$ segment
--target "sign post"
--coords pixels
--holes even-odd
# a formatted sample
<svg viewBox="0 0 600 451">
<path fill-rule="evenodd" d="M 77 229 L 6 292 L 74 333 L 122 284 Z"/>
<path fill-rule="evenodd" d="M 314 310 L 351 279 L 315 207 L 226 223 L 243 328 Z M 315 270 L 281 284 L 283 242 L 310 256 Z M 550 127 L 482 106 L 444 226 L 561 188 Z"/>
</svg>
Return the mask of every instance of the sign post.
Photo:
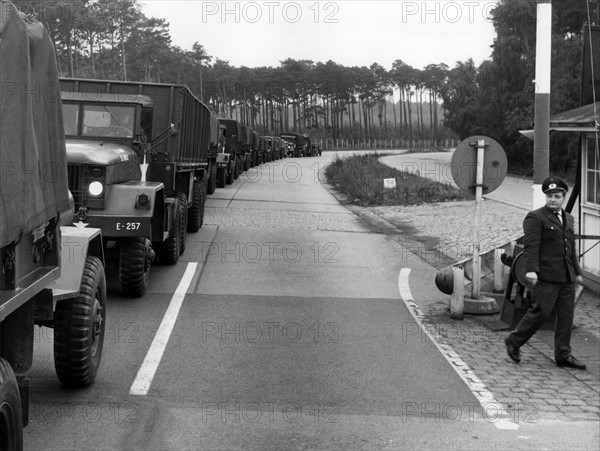
<svg viewBox="0 0 600 451">
<path fill-rule="evenodd" d="M 472 291 L 471 295 L 473 299 L 478 299 L 480 295 L 481 264 L 480 259 L 481 223 L 481 206 L 483 198 L 483 179 L 484 153 L 485 149 L 488 145 L 484 139 L 478 139 L 476 143 L 477 149 L 475 196 L 475 210 L 473 254 L 473 270 Z"/>
<path fill-rule="evenodd" d="M 507 168 L 507 161 L 505 153 L 499 143 L 487 136 L 473 136 L 462 141 L 458 146 L 451 159 L 451 170 L 454 181 L 462 192 L 468 196 L 474 197 L 475 201 L 471 290 L 471 302 L 464 306 L 464 312 L 474 314 L 493 313 L 499 309 L 495 300 L 491 298 L 482 298 L 481 293 L 481 224 L 483 195 L 491 192 L 500 186 L 506 176 Z"/>
</svg>

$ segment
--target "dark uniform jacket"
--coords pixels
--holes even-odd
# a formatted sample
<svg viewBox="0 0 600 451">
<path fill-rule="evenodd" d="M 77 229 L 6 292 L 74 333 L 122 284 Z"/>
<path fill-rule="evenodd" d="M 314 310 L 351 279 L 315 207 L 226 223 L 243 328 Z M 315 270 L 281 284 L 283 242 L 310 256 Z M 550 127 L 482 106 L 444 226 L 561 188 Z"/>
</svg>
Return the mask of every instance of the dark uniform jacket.
<svg viewBox="0 0 600 451">
<path fill-rule="evenodd" d="M 526 260 L 526 272 L 536 272 L 539 280 L 558 283 L 574 283 L 576 276 L 582 274 L 578 263 L 575 246 L 574 227 L 574 217 L 563 210 L 562 215 L 564 227 L 553 211 L 545 206 L 527 214 L 523 222 L 524 236 L 524 249 Z"/>
</svg>

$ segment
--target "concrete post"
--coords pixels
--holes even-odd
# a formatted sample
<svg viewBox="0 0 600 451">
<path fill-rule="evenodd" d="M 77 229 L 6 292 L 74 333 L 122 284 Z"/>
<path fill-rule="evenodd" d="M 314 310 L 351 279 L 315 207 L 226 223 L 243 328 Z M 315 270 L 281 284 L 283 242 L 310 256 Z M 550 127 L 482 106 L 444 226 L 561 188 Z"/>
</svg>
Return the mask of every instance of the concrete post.
<svg viewBox="0 0 600 451">
<path fill-rule="evenodd" d="M 453 319 L 458 319 L 462 320 L 464 317 L 464 269 L 461 267 L 452 267 L 453 275 L 453 292 L 451 296 L 450 303 L 450 317 Z"/>
</svg>

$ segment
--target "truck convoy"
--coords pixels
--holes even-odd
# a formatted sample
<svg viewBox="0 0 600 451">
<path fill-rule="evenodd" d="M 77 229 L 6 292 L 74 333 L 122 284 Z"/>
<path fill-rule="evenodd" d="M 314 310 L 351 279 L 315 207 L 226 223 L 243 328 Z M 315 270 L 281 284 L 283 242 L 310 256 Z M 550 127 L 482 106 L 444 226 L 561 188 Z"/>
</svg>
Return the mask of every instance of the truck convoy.
<svg viewBox="0 0 600 451">
<path fill-rule="evenodd" d="M 58 76 L 52 43 L 41 23 L 24 18 L 10 2 L 0 0 L 0 85 L 15 88 L 7 90 L 0 104 L 0 167 L 3 173 L 0 188 L 0 252 L 2 270 L 0 274 L 0 450 L 23 450 L 23 427 L 28 424 L 29 388 L 28 372 L 32 366 L 35 325 L 54 328 L 54 359 L 57 376 L 63 385 L 74 387 L 88 386 L 95 380 L 101 360 L 106 320 L 106 283 L 100 230 L 73 226 L 74 213 L 67 185 L 67 171 L 60 91 L 38 95 L 39 88 L 58 87 Z"/>
<path fill-rule="evenodd" d="M 213 149 L 217 148 L 219 127 L 214 114 L 183 85 L 78 79 L 61 79 L 70 188 L 74 198 L 78 219 L 102 230 L 106 255 L 117 263 L 121 293 L 134 297 L 142 296 L 147 288 L 150 267 L 156 256 L 162 264 L 175 264 L 186 245 L 186 232 L 197 232 L 202 225 L 208 180 L 217 167 L 210 168 L 219 158 Z"/>
</svg>

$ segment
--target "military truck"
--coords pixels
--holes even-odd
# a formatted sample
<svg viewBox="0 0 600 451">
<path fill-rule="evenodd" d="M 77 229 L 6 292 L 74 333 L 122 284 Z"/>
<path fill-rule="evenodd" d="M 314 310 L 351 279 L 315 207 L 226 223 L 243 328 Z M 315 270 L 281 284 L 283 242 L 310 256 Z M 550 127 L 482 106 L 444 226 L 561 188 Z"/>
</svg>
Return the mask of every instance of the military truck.
<svg viewBox="0 0 600 451">
<path fill-rule="evenodd" d="M 248 171 L 252 165 L 252 163 L 254 156 L 252 152 L 252 141 L 253 137 L 252 132 L 252 128 L 246 125 L 242 125 L 242 154 L 244 155 L 243 164 L 244 171 Z"/>
<path fill-rule="evenodd" d="M 265 136 L 264 138 L 267 144 L 268 153 L 270 157 L 270 161 L 277 160 L 283 158 L 283 152 L 281 140 L 279 137 L 269 136 Z"/>
<path fill-rule="evenodd" d="M 290 132 L 285 132 L 280 134 L 281 138 L 292 143 L 293 145 L 293 157 L 303 157 L 308 155 L 307 136 L 301 134 Z"/>
<path fill-rule="evenodd" d="M 207 194 L 211 195 L 215 192 L 217 185 L 217 163 L 218 155 L 222 150 L 221 148 L 222 144 L 221 139 L 222 133 L 217 116 L 215 114 L 211 114 L 210 123 L 210 134 L 208 156 L 208 171 Z"/>
<path fill-rule="evenodd" d="M 92 384 L 96 377 L 101 360 L 106 322 L 106 283 L 100 230 L 73 226 L 74 212 L 68 189 L 66 157 L 60 91 L 47 91 L 45 95 L 34 95 L 40 89 L 58 87 L 58 76 L 52 42 L 40 23 L 24 18 L 10 2 L 0 0 L 0 59 L 0 85 L 20 88 L 6 92 L 0 103 L 0 166 L 2 170 L 2 182 L 0 186 L 0 303 L 0 450 L 23 450 L 23 427 L 27 425 L 29 417 L 29 371 L 33 362 L 34 325 L 54 328 L 54 359 L 57 376 L 64 386 L 83 387 Z"/>
<path fill-rule="evenodd" d="M 222 136 L 223 144 L 222 151 L 218 154 L 217 161 L 217 185 L 222 188 L 227 184 L 232 184 L 239 176 L 242 171 L 245 158 L 245 151 L 242 144 L 244 135 L 242 124 L 233 119 L 219 118 L 218 120 Z"/>
<path fill-rule="evenodd" d="M 256 154 L 257 164 L 262 164 L 267 162 L 268 161 L 267 156 L 268 158 L 267 151 L 267 144 L 265 139 L 264 136 L 257 136 L 256 141 Z"/>
<path fill-rule="evenodd" d="M 251 150 L 252 160 L 251 165 L 252 167 L 260 165 L 260 160 L 258 144 L 259 146 L 259 137 L 258 133 L 254 130 L 252 130 L 251 145 Z"/>
<path fill-rule="evenodd" d="M 208 153 L 211 139 L 211 111 L 183 85 L 78 79 L 61 79 L 69 175 L 69 186 L 74 196 L 77 215 L 80 220 L 102 230 L 106 255 L 117 264 L 121 291 L 125 296 L 138 297 L 145 293 L 149 278 L 149 269 L 156 255 L 163 264 L 175 264 L 186 247 L 186 232 L 197 232 L 202 225 L 209 167 Z"/>
</svg>

